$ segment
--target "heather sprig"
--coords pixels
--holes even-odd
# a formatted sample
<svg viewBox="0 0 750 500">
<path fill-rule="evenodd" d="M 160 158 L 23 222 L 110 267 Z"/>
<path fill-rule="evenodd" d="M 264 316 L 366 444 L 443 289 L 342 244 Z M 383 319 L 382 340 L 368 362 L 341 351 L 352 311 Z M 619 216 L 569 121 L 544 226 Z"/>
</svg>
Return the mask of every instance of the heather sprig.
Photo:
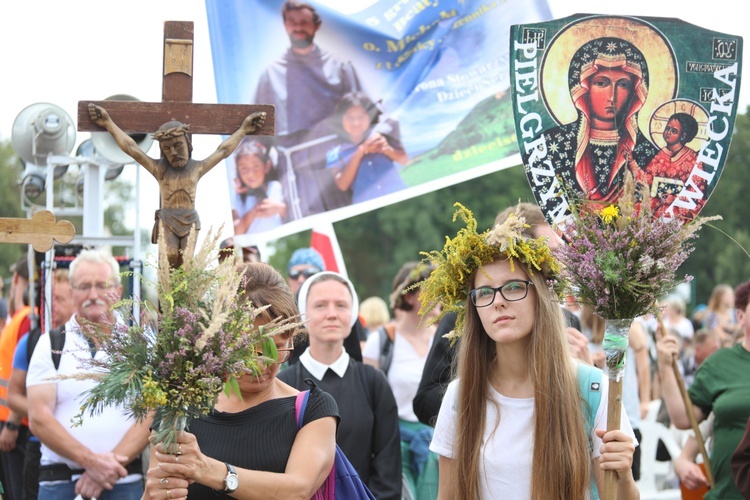
<svg viewBox="0 0 750 500">
<path fill-rule="evenodd" d="M 247 374 L 261 374 L 259 362 L 277 359 L 273 336 L 299 326 L 296 321 L 272 321 L 262 326 L 255 326 L 255 318 L 268 307 L 257 307 L 241 298 L 241 276 L 231 258 L 215 266 L 219 234 L 210 233 L 197 253 L 191 257 L 195 244 L 195 235 L 191 234 L 181 267 L 172 269 L 164 259 L 160 259 L 156 286 L 159 299 L 159 310 L 146 302 L 139 303 L 141 314 L 139 318 L 132 317 L 133 301 L 127 298 L 118 304 L 120 320 L 103 328 L 93 324 L 87 325 L 87 334 L 107 356 L 100 360 L 80 355 L 81 363 L 96 370 L 90 376 L 100 382 L 87 393 L 78 420 L 87 410 L 91 414 L 100 413 L 106 406 L 123 404 L 129 413 L 139 421 L 157 412 L 163 422 L 178 422 L 188 416 L 203 416 L 213 409 L 222 390 L 239 394 L 238 379 Z M 178 429 L 162 425 L 156 436 L 157 442 L 173 443 Z M 159 256 L 167 254 L 160 243 Z"/>
<path fill-rule="evenodd" d="M 571 219 L 565 227 L 564 236 L 568 243 L 559 247 L 555 253 L 563 266 L 562 274 L 570 283 L 580 302 L 591 305 L 596 314 L 605 319 L 631 319 L 645 314 L 658 312 L 657 301 L 680 283 L 690 281 L 692 276 L 676 279 L 677 270 L 693 250 L 693 241 L 699 228 L 708 222 L 722 217 L 701 217 L 685 223 L 677 219 L 655 219 L 648 203 L 641 204 L 638 200 L 649 199 L 646 186 L 638 185 L 629 174 L 626 178 L 622 195 L 616 204 L 601 205 L 577 200 L 571 202 Z"/>
</svg>

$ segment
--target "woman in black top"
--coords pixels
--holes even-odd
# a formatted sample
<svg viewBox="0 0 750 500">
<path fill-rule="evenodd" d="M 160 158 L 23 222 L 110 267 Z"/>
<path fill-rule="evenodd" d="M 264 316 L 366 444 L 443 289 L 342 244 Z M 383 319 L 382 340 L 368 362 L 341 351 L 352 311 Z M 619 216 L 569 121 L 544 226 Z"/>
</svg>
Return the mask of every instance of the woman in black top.
<svg viewBox="0 0 750 500">
<path fill-rule="evenodd" d="M 213 412 L 207 416 L 189 421 L 189 430 L 178 438 L 181 455 L 164 454 L 161 445 L 151 448 L 151 467 L 148 473 L 144 498 L 163 500 L 217 498 L 266 499 L 273 498 L 310 498 L 326 479 L 333 464 L 335 449 L 335 435 L 339 417 L 336 403 L 330 395 L 313 386 L 304 416 L 303 426 L 298 432 L 296 422 L 295 401 L 298 391 L 276 378 L 281 363 L 287 360 L 292 348 L 293 331 L 289 331 L 274 338 L 279 352 L 278 363 L 266 365 L 260 377 L 244 376 L 239 381 L 241 396 L 221 394 Z M 292 318 L 298 315 L 295 298 L 282 276 L 268 264 L 254 263 L 238 266 L 246 271 L 242 299 L 251 301 L 254 306 L 271 305 L 255 321 L 262 323 L 278 318 Z"/>
</svg>

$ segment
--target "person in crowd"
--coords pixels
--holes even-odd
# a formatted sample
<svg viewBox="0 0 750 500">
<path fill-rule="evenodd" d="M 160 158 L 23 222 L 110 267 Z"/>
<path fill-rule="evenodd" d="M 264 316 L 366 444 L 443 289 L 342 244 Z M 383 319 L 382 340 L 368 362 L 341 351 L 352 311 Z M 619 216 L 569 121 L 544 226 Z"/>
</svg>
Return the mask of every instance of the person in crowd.
<svg viewBox="0 0 750 500">
<path fill-rule="evenodd" d="M 363 300 L 359 307 L 360 315 L 360 320 L 366 329 L 364 338 L 360 337 L 360 347 L 364 351 L 367 339 L 372 332 L 377 331 L 378 328 L 383 327 L 391 321 L 390 311 L 386 302 L 381 297 L 373 296 Z"/>
<path fill-rule="evenodd" d="M 692 340 L 692 353 L 681 357 L 681 362 L 685 386 L 690 387 L 698 370 L 707 357 L 717 350 L 722 347 L 717 334 L 713 331 L 701 329 L 694 336 Z"/>
<path fill-rule="evenodd" d="M 427 452 L 433 429 L 419 422 L 413 408 L 413 401 L 416 394 L 427 357 L 434 338 L 436 328 L 433 322 L 439 310 L 437 306 L 420 317 L 421 293 L 416 286 L 429 276 L 432 269 L 427 265 L 416 261 L 404 263 L 394 278 L 390 302 L 394 320 L 392 326 L 383 327 L 368 337 L 363 353 L 364 362 L 379 368 L 386 374 L 398 406 L 402 446 L 402 467 L 404 476 L 415 498 L 435 498 L 437 493 L 437 457 Z"/>
<path fill-rule="evenodd" d="M 8 320 L 8 304 L 6 299 L 2 297 L 4 284 L 3 279 L 0 279 L 0 333 L 4 329 Z M 4 482 L 2 463 L 2 459 L 0 457 L 0 487 Z"/>
<path fill-rule="evenodd" d="M 23 489 L 23 465 L 25 458 L 25 451 L 29 435 L 28 420 L 11 408 L 8 403 L 8 387 L 12 371 L 13 354 L 18 343 L 30 331 L 32 310 L 27 301 L 30 275 L 27 256 L 23 255 L 11 268 L 12 276 L 9 300 L 11 318 L 0 335 L 0 427 L 0 461 L 2 465 L 5 493 L 11 500 L 21 499 Z"/>
<path fill-rule="evenodd" d="M 28 409 L 26 381 L 29 364 L 36 345 L 42 333 L 41 327 L 37 327 L 32 330 L 19 341 L 14 355 L 12 369 L 8 389 L 8 404 L 13 411 L 25 418 L 28 418 Z M 53 285 L 52 322 L 52 329 L 64 328 L 65 324 L 71 317 L 75 311 L 69 279 L 69 273 L 67 269 L 59 269 L 54 271 Z M 39 470 L 41 455 L 41 444 L 38 438 L 31 434 L 26 445 L 23 467 L 23 498 L 37 499 L 39 487 Z"/>
<path fill-rule="evenodd" d="M 340 143 L 327 152 L 327 167 L 335 170 L 334 178 L 336 185 L 342 192 L 351 189 L 353 203 L 358 203 L 399 191 L 407 187 L 394 162 L 403 166 L 408 163 L 408 156 L 400 141 L 400 130 L 397 122 L 393 120 L 383 120 L 389 126 L 387 134 L 383 133 L 382 128 L 375 130 L 375 125 L 379 123 L 380 110 L 364 92 L 353 92 L 343 96 L 336 107 L 335 120 L 340 126 L 338 132 Z"/>
<path fill-rule="evenodd" d="M 455 329 L 456 315 L 448 312 L 438 323 L 434 341 L 429 354 L 413 404 L 414 412 L 423 424 L 434 426 L 444 394 L 452 375 L 451 367 L 454 362 L 457 344 L 444 336 Z M 560 238 L 548 223 L 538 205 L 534 203 L 521 202 L 498 213 L 493 224 L 500 224 L 506 220 L 510 214 L 525 218 L 528 227 L 523 229 L 525 235 L 532 238 L 546 237 L 549 245 L 553 249 L 561 242 Z M 587 338 L 581 334 L 581 324 L 577 316 L 566 307 L 564 312 L 571 355 L 592 365 Z"/>
<path fill-rule="evenodd" d="M 440 499 L 508 498 L 521 499 L 578 499 L 586 497 L 591 487 L 592 471 L 600 490 L 605 470 L 615 472 L 618 499 L 631 499 L 640 497 L 631 472 L 634 438 L 624 409 L 619 430 L 606 432 L 608 383 L 606 377 L 601 378 L 601 397 L 595 416 L 591 408 L 586 412 L 593 421 L 589 428 L 583 409 L 586 401 L 579 387 L 577 372 L 602 375 L 599 370 L 576 362 L 571 358 L 558 294 L 550 288 L 561 268 L 543 239 L 534 240 L 522 235 L 525 219 L 513 215 L 484 235 L 477 234 L 474 218 L 466 211 L 461 214 L 468 225 L 440 251 L 431 253 L 431 261 L 437 267 L 420 288 L 429 308 L 437 300 L 457 313 L 455 335 L 460 337 L 456 379 L 449 384 L 438 417 L 431 449 L 440 455 Z"/>
<path fill-rule="evenodd" d="M 589 304 L 583 304 L 581 307 L 580 321 L 582 334 L 589 340 L 589 347 L 592 351 L 592 358 L 594 365 L 601 369 L 605 368 L 604 367 L 603 349 L 601 347 L 603 340 L 605 328 L 605 320 L 594 313 L 593 307 Z"/>
<path fill-rule="evenodd" d="M 674 470 L 682 485 L 689 490 L 695 490 L 699 488 L 705 488 L 710 485 L 704 470 L 696 462 L 700 452 L 699 446 L 692 429 L 687 434 L 680 456 L 673 461 Z M 696 343 L 693 355 L 689 358 L 683 358 L 683 366 L 687 367 L 687 360 L 693 359 L 691 366 L 695 369 L 690 377 L 686 369 L 684 379 L 686 387 L 690 387 L 697 370 L 706 358 L 721 348 L 717 336 L 713 331 L 701 330 L 695 336 Z M 698 425 L 708 454 L 711 454 L 713 439 L 715 414 L 712 412 Z"/>
<path fill-rule="evenodd" d="M 738 321 L 737 312 L 734 306 L 735 302 L 735 293 L 731 286 L 727 284 L 717 284 L 713 289 L 708 302 L 706 311 L 703 322 L 703 326 L 708 329 L 716 332 L 719 336 L 722 342 L 732 336 Z"/>
<path fill-rule="evenodd" d="M 294 251 L 287 265 L 287 281 L 292 291 L 296 296 L 305 281 L 316 274 L 325 270 L 325 264 L 323 258 L 315 248 L 305 247 Z M 344 341 L 344 347 L 348 354 L 356 361 L 362 362 L 362 351 L 361 344 L 367 337 L 366 330 L 359 318 L 352 328 L 350 334 Z M 296 363 L 309 344 L 304 335 L 295 342 L 294 350 L 288 361 L 290 365 Z"/>
<path fill-rule="evenodd" d="M 693 325 L 694 332 L 704 327 L 704 323 L 705 317 L 708 312 L 707 304 L 702 303 L 696 305 L 693 312 L 689 318 Z"/>
<path fill-rule="evenodd" d="M 376 330 L 380 327 L 390 322 L 391 320 L 388 304 L 380 297 L 372 296 L 363 300 L 359 307 L 359 313 L 364 325 L 368 331 L 368 335 Z"/>
<path fill-rule="evenodd" d="M 716 484 L 704 497 L 708 500 L 720 499 L 725 500 L 742 498 L 732 477 L 730 462 L 732 453 L 741 441 L 750 412 L 750 383 L 746 374 L 750 371 L 750 338 L 747 334 L 750 329 L 750 280 L 737 286 L 734 295 L 738 321 L 745 333 L 743 341 L 729 348 L 720 349 L 704 360 L 688 390 L 695 417 L 699 422 L 705 419 L 712 411 L 715 415 L 713 448 L 711 462 Z M 672 336 L 664 336 L 658 343 L 658 366 L 663 396 L 671 421 L 677 428 L 688 429 L 691 425 L 671 363 L 679 354 L 678 340 Z"/>
<path fill-rule="evenodd" d="M 672 463 L 675 472 L 680 482 L 682 488 L 689 490 L 696 490 L 700 488 L 707 488 L 709 484 L 705 471 L 696 461 L 700 453 L 700 448 L 693 432 L 689 431 L 684 441 L 680 455 L 674 459 Z M 699 426 L 704 444 L 708 454 L 710 455 L 713 435 L 714 416 L 712 412 Z"/>
<path fill-rule="evenodd" d="M 281 183 L 270 178 L 272 166 L 267 146 L 256 140 L 249 140 L 247 138 L 242 141 L 233 155 L 236 171 L 234 179 L 234 190 L 232 198 L 232 210 L 235 234 L 255 233 L 274 229 L 282 225 L 286 217 L 287 209 L 283 196 Z"/>
<path fill-rule="evenodd" d="M 274 338 L 278 351 L 277 362 L 262 363 L 260 375 L 247 374 L 239 379 L 240 395 L 221 393 L 213 412 L 203 417 L 189 419 L 188 432 L 180 433 L 177 442 L 181 454 L 169 454 L 162 444 L 152 446 L 144 498 L 158 500 L 230 498 L 311 498 L 324 482 L 334 463 L 336 429 L 339 419 L 336 402 L 330 395 L 316 387 L 312 387 L 301 429 L 297 429 L 295 407 L 297 390 L 277 378 L 280 366 L 291 353 L 295 330 L 287 330 Z M 239 264 L 237 272 L 244 272 L 241 297 L 256 306 L 270 306 L 255 319 L 257 327 L 277 319 L 286 320 L 299 316 L 295 297 L 280 274 L 266 263 Z"/>
<path fill-rule="evenodd" d="M 746 336 L 744 329 L 737 327 L 735 331 L 730 340 L 726 339 L 722 342 L 722 347 L 730 347 L 739 343 L 743 342 Z"/>
<path fill-rule="evenodd" d="M 81 395 L 96 385 L 97 381 L 69 377 L 81 373 L 79 355 L 88 351 L 97 359 L 104 359 L 105 353 L 97 349 L 89 335 L 94 328 L 98 334 L 110 331 L 119 319 L 111 309 L 112 305 L 120 300 L 123 288 L 120 282 L 119 265 L 113 257 L 101 250 L 84 250 L 71 262 L 69 274 L 75 313 L 65 325 L 65 336 L 58 367 L 53 359 L 54 354 L 49 334 L 40 336 L 30 361 L 27 376 L 27 402 L 31 430 L 42 444 L 41 450 L 39 499 L 73 498 L 77 495 L 88 498 L 140 499 L 143 492 L 141 454 L 148 443 L 148 421 L 134 422 L 124 406 L 107 405 L 96 416 L 87 416 L 79 427 L 70 422 L 80 411 Z"/>
<path fill-rule="evenodd" d="M 4 328 L 8 319 L 8 304 L 5 298 L 0 297 L 0 333 Z M 2 283 L 2 279 L 0 279 L 0 283 Z"/>
<path fill-rule="evenodd" d="M 312 379 L 316 385 L 334 397 L 340 410 L 341 421 L 337 436 L 337 443 L 377 499 L 401 500 L 401 452 L 399 438 L 397 405 L 392 392 L 383 372 L 351 359 L 344 349 L 343 344 L 358 316 L 357 295 L 351 282 L 340 274 L 326 271 L 314 275 L 303 283 L 298 299 L 301 319 L 307 327 L 309 345 L 297 363 L 281 371 L 278 379 L 300 390 L 307 389 L 305 380 Z"/>
<path fill-rule="evenodd" d="M 330 170 L 325 168 L 325 147 L 320 151 L 305 144 L 331 135 L 334 128 L 328 124 L 341 97 L 350 92 L 361 91 L 362 87 L 353 64 L 348 61 L 343 61 L 314 42 L 323 22 L 316 9 L 310 3 L 293 0 L 283 2 L 281 12 L 285 29 L 291 45 L 281 57 L 269 65 L 259 78 L 253 102 L 275 105 L 276 145 L 281 149 L 302 149 L 288 155 L 280 153 L 278 165 L 279 177 L 289 209 L 289 218 L 293 220 L 324 211 L 342 207 L 351 203 L 351 195 L 342 193 L 335 185 Z"/>
<path fill-rule="evenodd" d="M 746 500 L 750 498 L 750 419 L 748 419 L 744 436 L 732 456 L 731 462 L 731 466 L 734 480 L 739 490 Z"/>
<path fill-rule="evenodd" d="M 305 281 L 313 275 L 325 270 L 325 264 L 323 258 L 317 250 L 309 248 L 300 248 L 294 251 L 287 265 L 287 282 L 292 292 L 296 295 Z"/>
<path fill-rule="evenodd" d="M 679 296 L 673 295 L 666 298 L 664 302 L 665 306 L 662 315 L 662 320 L 665 328 L 674 330 L 679 334 L 681 338 L 688 340 L 694 336 L 694 328 L 692 322 L 686 316 L 686 308 L 685 301 Z"/>
<path fill-rule="evenodd" d="M 218 258 L 219 263 L 223 262 L 226 258 L 232 257 L 239 263 L 245 263 L 262 262 L 260 250 L 257 245 L 241 246 L 241 255 L 239 254 L 235 255 L 235 245 L 233 236 L 223 240 L 220 244 Z"/>
</svg>

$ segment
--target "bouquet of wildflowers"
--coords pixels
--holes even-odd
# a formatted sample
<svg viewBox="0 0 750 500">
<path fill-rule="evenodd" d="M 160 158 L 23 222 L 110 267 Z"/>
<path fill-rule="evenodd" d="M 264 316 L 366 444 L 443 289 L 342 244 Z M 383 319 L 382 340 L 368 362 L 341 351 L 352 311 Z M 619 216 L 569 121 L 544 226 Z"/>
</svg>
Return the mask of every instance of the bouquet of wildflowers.
<svg viewBox="0 0 750 500">
<path fill-rule="evenodd" d="M 691 275 L 676 282 L 676 271 L 693 250 L 692 240 L 697 237 L 696 233 L 703 224 L 722 217 L 697 218 L 687 224 L 677 218 L 669 219 L 655 218 L 648 203 L 640 203 L 638 199 L 649 200 L 647 188 L 638 185 L 629 174 L 625 181 L 623 193 L 617 203 L 604 206 L 572 201 L 572 216 L 563 234 L 568 243 L 559 247 L 555 252 L 563 267 L 562 274 L 570 283 L 580 301 L 591 306 L 597 315 L 605 319 L 630 319 L 658 311 L 657 301 L 669 292 L 679 283 L 691 280 Z"/>
<path fill-rule="evenodd" d="M 658 313 L 657 300 L 673 289 L 681 281 L 689 281 L 693 277 L 685 276 L 683 280 L 676 281 L 675 276 L 678 268 L 693 250 L 692 240 L 698 237 L 696 233 L 703 224 L 721 217 L 698 218 L 686 223 L 676 218 L 669 219 L 655 218 L 650 208 L 648 188 L 643 185 L 637 185 L 631 174 L 626 173 L 623 192 L 616 204 L 602 205 L 598 202 L 571 202 L 571 218 L 563 233 L 568 244 L 559 246 L 555 253 L 563 266 L 562 274 L 570 283 L 579 301 L 592 306 L 594 312 L 606 321 L 603 345 L 610 382 L 609 387 L 608 430 L 619 429 L 622 387 L 630 323 L 636 317 L 650 313 Z M 617 485 L 615 472 L 606 470 L 602 498 L 616 498 Z"/>
<path fill-rule="evenodd" d="M 194 257 L 195 233 L 189 236 L 188 247 L 184 253 L 183 264 L 178 268 L 170 268 L 166 258 L 165 238 L 160 238 L 157 291 L 160 302 L 158 312 L 146 302 L 139 303 L 151 321 L 133 321 L 131 325 L 116 322 L 110 334 L 101 329 L 93 334 L 97 348 L 107 354 L 106 359 L 99 361 L 84 357 L 81 362 L 96 369 L 93 376 L 99 383 L 87 393 L 79 418 L 88 410 L 93 415 L 107 406 L 123 404 L 138 421 L 157 412 L 161 422 L 155 440 L 169 446 L 174 443 L 177 431 L 185 429 L 186 417 L 204 415 L 212 410 L 222 390 L 239 394 L 238 378 L 246 374 L 260 374 L 259 361 L 275 360 L 277 355 L 273 336 L 281 332 L 299 327 L 297 322 L 272 322 L 256 328 L 253 321 L 265 308 L 257 308 L 238 297 L 242 275 L 236 271 L 234 259 L 227 259 L 215 268 L 218 235 L 209 234 L 203 246 Z M 132 312 L 133 300 L 124 300 L 119 305 Z"/>
</svg>

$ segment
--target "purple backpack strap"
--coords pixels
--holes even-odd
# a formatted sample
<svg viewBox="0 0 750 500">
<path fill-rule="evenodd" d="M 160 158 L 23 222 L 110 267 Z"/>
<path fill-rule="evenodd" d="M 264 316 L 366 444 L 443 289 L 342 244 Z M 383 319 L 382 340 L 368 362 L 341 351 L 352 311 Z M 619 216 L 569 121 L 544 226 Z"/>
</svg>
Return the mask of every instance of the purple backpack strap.
<svg viewBox="0 0 750 500">
<path fill-rule="evenodd" d="M 325 482 L 314 495 L 311 500 L 335 500 L 335 463 Z M 309 399 L 309 390 L 298 392 L 295 402 L 295 412 L 298 430 L 302 428 L 302 424 L 306 407 Z"/>
<path fill-rule="evenodd" d="M 295 402 L 295 412 L 298 430 L 301 429 L 305 411 L 309 397 L 309 390 L 305 390 L 307 391 L 302 391 L 297 394 Z"/>
</svg>

